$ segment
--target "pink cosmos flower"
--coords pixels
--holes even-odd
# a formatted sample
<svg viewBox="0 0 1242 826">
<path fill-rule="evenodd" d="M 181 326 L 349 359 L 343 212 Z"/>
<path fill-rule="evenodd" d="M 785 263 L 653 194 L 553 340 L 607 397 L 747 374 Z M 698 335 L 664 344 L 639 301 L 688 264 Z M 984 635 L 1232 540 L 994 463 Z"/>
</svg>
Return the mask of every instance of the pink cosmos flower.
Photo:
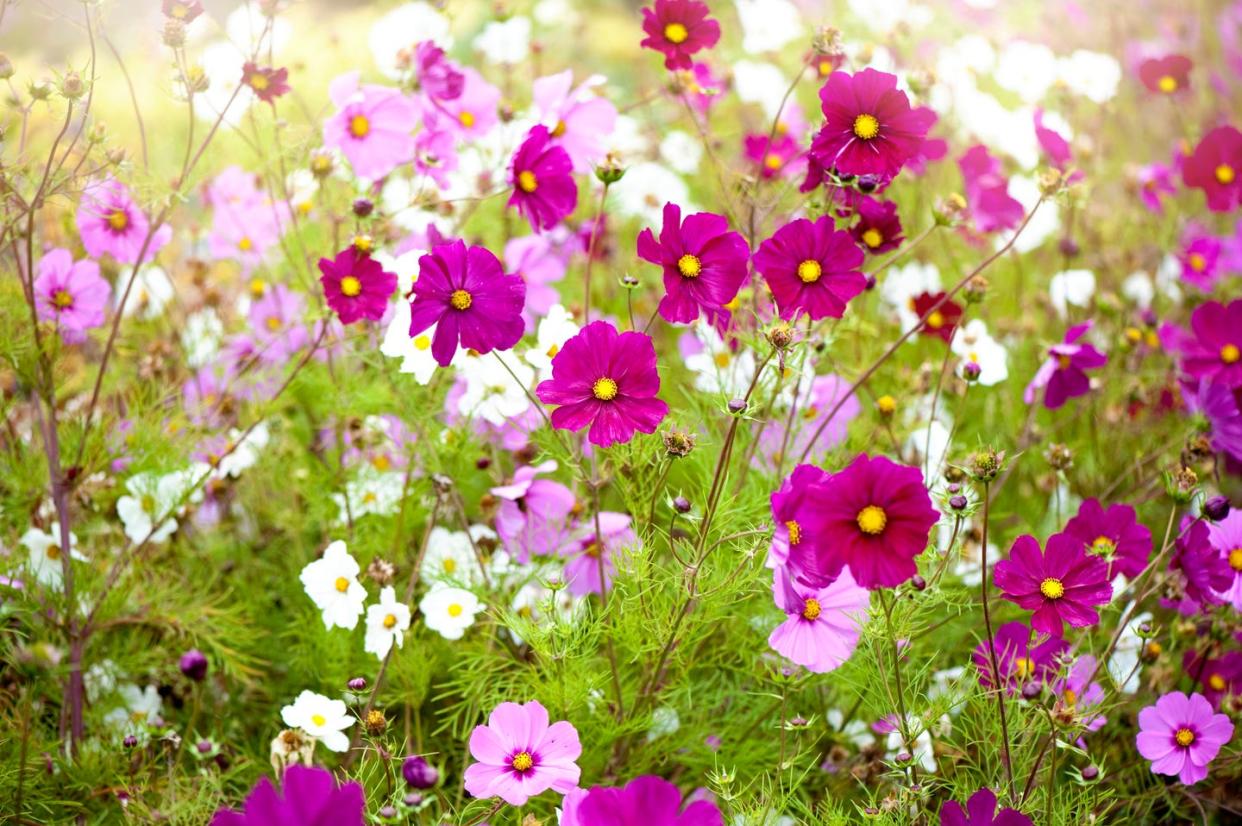
<svg viewBox="0 0 1242 826">
<path fill-rule="evenodd" d="M 1138 716 L 1140 731 L 1136 738 L 1136 746 L 1141 755 L 1152 762 L 1152 773 L 1177 776 L 1184 785 L 1192 785 L 1207 777 L 1207 765 L 1233 736 L 1234 726 L 1226 715 L 1213 712 L 1211 704 L 1199 693 L 1188 696 L 1179 691 L 1162 695 L 1156 703 L 1141 710 Z"/>
<path fill-rule="evenodd" d="M 589 594 L 601 594 L 610 589 L 617 570 L 618 557 L 623 549 L 642 546 L 631 526 L 632 520 L 628 514 L 603 511 L 599 513 L 599 534 L 595 534 L 595 521 L 593 517 L 584 523 L 589 532 L 561 552 L 567 557 L 563 574 L 569 593 L 575 596 L 585 596 Z"/>
<path fill-rule="evenodd" d="M 103 324 L 111 293 L 111 285 L 100 276 L 98 263 L 87 258 L 75 262 L 68 250 L 58 248 L 46 251 L 38 263 L 34 287 L 37 316 L 42 321 L 53 322 L 65 343 L 79 343 L 86 340 L 85 331 Z"/>
<path fill-rule="evenodd" d="M 551 143 L 551 137 L 547 127 L 540 125 L 532 128 L 512 159 L 509 182 L 514 189 L 507 205 L 517 208 L 520 214 L 528 220 L 535 232 L 553 228 L 572 213 L 577 206 L 578 194 L 573 175 L 573 164 L 565 149 Z"/>
<path fill-rule="evenodd" d="M 282 781 L 283 795 L 276 790 L 269 778 L 263 777 L 255 785 L 247 797 L 243 811 L 224 809 L 217 811 L 211 821 L 211 826 L 276 826 L 282 824 L 349 826 L 363 826 L 364 792 L 361 785 L 353 781 L 338 785 L 330 770 L 294 764 L 285 769 Z"/>
<path fill-rule="evenodd" d="M 562 147 L 572 160 L 574 170 L 581 173 L 590 171 L 593 163 L 603 158 L 607 149 L 606 138 L 613 132 L 618 114 L 614 105 L 605 98 L 595 95 L 590 89 L 603 82 L 603 77 L 595 76 L 573 89 L 573 70 L 566 70 L 558 74 L 535 79 L 532 90 L 533 102 L 540 120 L 549 130 L 552 145 Z"/>
<path fill-rule="evenodd" d="M 876 254 L 896 249 L 904 239 L 902 225 L 898 215 L 896 203 L 889 201 L 881 201 L 867 197 L 859 198 L 855 208 L 858 221 L 850 228 L 850 233 L 861 248 L 870 254 Z"/>
<path fill-rule="evenodd" d="M 138 207 L 125 185 L 110 177 L 86 187 L 82 195 L 76 217 L 79 233 L 86 253 L 94 259 L 110 254 L 119 264 L 138 264 L 150 228 L 147 217 Z M 165 223 L 152 236 L 143 258 L 148 261 L 171 239 L 172 229 Z"/>
<path fill-rule="evenodd" d="M 261 360 L 278 365 L 287 363 L 290 358 L 310 344 L 310 333 L 303 321 L 305 306 L 303 295 L 281 284 L 269 286 L 260 299 L 252 303 L 247 316 L 259 344 Z"/>
<path fill-rule="evenodd" d="M 788 564 L 791 572 L 801 583 L 821 587 L 833 581 L 847 565 L 855 581 L 864 588 L 896 587 L 917 573 L 915 559 L 926 549 L 931 529 L 940 518 L 924 486 L 922 471 L 917 468 L 899 464 L 883 456 L 859 455 L 850 465 L 815 486 L 795 520 L 804 527 L 802 543 L 791 545 Z"/>
<path fill-rule="evenodd" d="M 817 486 L 828 480 L 830 474 L 815 465 L 799 464 L 770 497 L 770 505 L 775 527 L 767 561 L 768 567 L 776 568 L 785 566 L 789 558 L 791 548 L 800 545 L 803 540 L 805 528 L 797 519 L 804 508 L 814 506 L 808 500 Z"/>
<path fill-rule="evenodd" d="M 1060 657 L 1070 649 L 1069 644 L 1058 637 L 1051 637 L 1034 647 L 1030 647 L 1033 630 L 1022 621 L 1013 621 L 1000 626 L 995 633 L 995 639 L 997 674 L 1008 695 L 1012 696 L 1020 692 L 1026 684 L 1033 682 L 1041 685 L 1052 679 L 1058 672 L 1060 665 Z M 974 649 L 972 660 L 979 675 L 979 685 L 990 690 L 993 684 L 990 644 L 985 640 Z"/>
<path fill-rule="evenodd" d="M 816 376 L 807 388 L 805 380 L 799 390 L 797 420 L 791 423 L 795 432 L 787 435 L 785 431 L 787 419 L 770 424 L 759 433 L 760 449 L 755 458 L 758 466 L 776 467 L 783 451 L 786 456 L 800 456 L 831 413 L 832 417 L 823 429 L 814 445 L 814 455 L 822 455 L 843 442 L 848 432 L 849 423 L 860 413 L 861 407 L 856 395 L 848 397 L 838 406 L 838 402 L 849 390 L 851 383 L 834 374 Z"/>
<path fill-rule="evenodd" d="M 1242 462 L 1242 391 L 1233 391 L 1206 380 L 1198 383 L 1198 388 L 1184 388 L 1183 395 L 1189 412 L 1201 415 L 1207 420 L 1212 450 L 1224 454 L 1234 461 Z"/>
<path fill-rule="evenodd" d="M 464 75 L 454 63 L 446 57 L 444 51 L 434 41 L 424 40 L 415 45 L 413 64 L 415 85 L 418 91 L 433 101 L 444 102 L 457 99 L 462 95 L 465 83 Z"/>
<path fill-rule="evenodd" d="M 1229 212 L 1242 200 L 1242 132 L 1231 126 L 1221 126 L 1213 129 L 1202 138 L 1192 154 L 1184 160 L 1182 169 L 1184 183 L 1189 187 L 1204 190 L 1209 210 L 1216 212 Z"/>
<path fill-rule="evenodd" d="M 1077 514 L 1065 525 L 1065 533 L 1080 540 L 1090 553 L 1107 561 L 1109 566 L 1107 576 L 1110 581 L 1120 574 L 1133 579 L 1146 567 L 1152 548 L 1151 530 L 1137 520 L 1135 509 L 1127 504 L 1113 504 L 1105 510 L 1097 499 L 1091 497 L 1082 503 Z"/>
<path fill-rule="evenodd" d="M 589 426 L 589 442 L 601 447 L 630 441 L 635 432 L 652 433 L 668 413 L 668 405 L 657 397 L 661 385 L 651 336 L 637 332 L 619 333 L 609 322 L 595 321 L 568 340 L 552 360 L 553 379 L 542 381 L 535 390 L 543 403 L 561 405 L 550 414 L 553 427 L 577 431 Z"/>
<path fill-rule="evenodd" d="M 778 135 L 769 142 L 768 133 L 753 133 L 744 137 L 744 156 L 753 163 L 759 175 L 765 179 L 798 174 L 802 165 L 792 163 L 802 154 L 802 149 L 796 140 L 789 134 Z"/>
<path fill-rule="evenodd" d="M 903 165 L 918 153 L 933 121 L 927 110 L 911 108 L 906 94 L 898 89 L 895 75 L 867 68 L 854 74 L 838 71 L 832 73 L 819 93 L 826 122 L 812 143 L 810 151 L 821 165 L 844 175 L 874 175 L 889 181 L 899 173 Z"/>
<path fill-rule="evenodd" d="M 419 108 L 414 100 L 397 89 L 373 84 L 359 85 L 360 72 L 355 71 L 336 77 L 329 86 L 329 94 L 338 111 L 323 123 L 324 145 L 339 149 L 349 161 L 356 175 L 367 180 L 378 180 L 400 165 L 411 160 L 416 152 L 413 132 L 419 122 Z"/>
<path fill-rule="evenodd" d="M 1183 280 L 1206 292 L 1210 292 L 1222 275 L 1219 266 L 1222 262 L 1222 243 L 1220 239 L 1192 229 L 1178 257 L 1181 267 L 1181 276 Z"/>
<path fill-rule="evenodd" d="M 675 785 L 659 777 L 647 775 L 634 778 L 622 788 L 595 787 L 566 796 L 560 826 L 723 826 L 723 820 L 715 803 L 709 800 L 692 800 L 682 810 L 682 796 Z"/>
<path fill-rule="evenodd" d="M 1099 616 L 1093 606 L 1107 603 L 1112 597 L 1112 587 L 1107 579 L 1108 565 L 1101 559 L 1087 554 L 1085 547 L 1076 537 L 1063 533 L 1050 536 L 1043 551 L 1034 537 L 1024 535 L 1015 540 L 1008 558 L 997 563 L 994 572 L 995 586 L 1003 592 L 1006 599 L 1024 609 L 1035 611 L 1030 622 L 1034 630 L 1057 637 L 1062 636 L 1063 625 L 1066 621 L 1073 627 L 1085 627 L 1099 623 Z"/>
<path fill-rule="evenodd" d="M 1210 530 L 1206 522 L 1192 519 L 1189 515 L 1183 518 L 1182 529 L 1176 540 L 1168 569 L 1179 573 L 1180 599 L 1175 601 L 1162 598 L 1161 602 L 1167 607 L 1173 607 L 1185 616 L 1195 616 L 1208 605 L 1218 604 L 1224 601 L 1220 595 L 1230 589 L 1235 577 L 1229 561 L 1211 542 Z"/>
<path fill-rule="evenodd" d="M 245 275 L 262 263 L 267 252 L 278 243 L 289 218 L 288 204 L 276 204 L 254 186 L 254 176 L 234 165 L 219 174 L 204 191 L 204 200 L 213 208 L 212 225 L 208 238 L 209 249 L 213 257 L 239 260 Z"/>
<path fill-rule="evenodd" d="M 695 213 L 682 220 L 680 207 L 670 202 L 665 204 L 659 243 L 650 228 L 644 229 L 637 238 L 637 253 L 640 258 L 663 268 L 666 293 L 658 307 L 659 315 L 670 323 L 692 323 L 705 312 L 713 324 L 722 325 L 727 323 L 732 314 L 724 307 L 735 298 L 748 273 L 749 247 L 741 234 L 729 230 L 727 221 L 723 216 L 710 213 Z"/>
<path fill-rule="evenodd" d="M 1085 371 L 1102 367 L 1107 363 L 1108 357 L 1089 343 L 1078 343 L 1093 325 L 1089 321 L 1069 328 L 1066 333 L 1063 342 L 1049 347 L 1049 355 L 1025 389 L 1024 400 L 1028 405 L 1036 401 L 1039 389 L 1044 388 L 1043 399 L 1044 406 L 1049 409 L 1056 409 L 1062 406 L 1068 399 L 1084 395 L 1090 391 L 1090 381 Z"/>
<path fill-rule="evenodd" d="M 444 122 L 464 141 L 473 142 L 487 134 L 499 122 L 498 109 L 501 96 L 500 89 L 487 82 L 479 72 L 467 66 L 461 70 L 464 81 L 460 96 L 450 100 L 434 101 L 435 111 L 447 116 Z"/>
<path fill-rule="evenodd" d="M 1181 55 L 1169 55 L 1144 61 L 1139 65 L 1138 72 L 1141 81 L 1148 90 L 1159 94 L 1170 95 L 1181 93 L 1189 90 L 1189 74 L 1192 64 L 1190 59 Z"/>
<path fill-rule="evenodd" d="M 1073 160 L 1071 147 L 1067 139 L 1058 132 L 1044 123 L 1044 110 L 1038 107 L 1034 111 L 1034 130 L 1041 149 L 1053 167 L 1063 171 L 1067 170 Z M 1082 170 L 1075 170 L 1065 179 L 1069 184 L 1082 180 L 1085 176 Z"/>
<path fill-rule="evenodd" d="M 1242 510 L 1232 509 L 1225 519 L 1211 524 L 1208 529 L 1210 543 L 1227 563 L 1233 576 L 1227 588 L 1219 589 L 1218 593 L 1232 604 L 1236 611 L 1242 612 Z"/>
<path fill-rule="evenodd" d="M 163 15 L 186 24 L 190 23 L 203 12 L 202 0 L 163 0 L 162 5 Z"/>
<path fill-rule="evenodd" d="M 940 826 L 1033 826 L 1029 817 L 1012 808 L 1007 807 L 996 812 L 997 798 L 989 788 L 983 787 L 976 792 L 969 798 L 965 811 L 957 801 L 948 801 L 943 804 L 940 811 Z"/>
<path fill-rule="evenodd" d="M 664 66 L 670 70 L 692 68 L 691 55 L 703 49 L 712 48 L 719 40 L 721 31 L 717 21 L 708 17 L 710 10 L 706 3 L 695 0 L 655 0 L 653 7 L 642 8 L 643 30 L 647 35 L 639 45 L 665 54 Z"/>
<path fill-rule="evenodd" d="M 1070 713 L 1079 718 L 1087 732 L 1096 731 L 1105 725 L 1107 717 L 1097 712 L 1104 698 L 1104 690 L 1098 682 L 1088 682 L 1097 671 L 1097 659 L 1090 655 L 1084 655 L 1076 659 L 1065 676 L 1057 680 L 1051 687 L 1051 691 L 1057 698 L 1057 711 Z"/>
<path fill-rule="evenodd" d="M 848 302 L 866 288 L 866 278 L 859 270 L 865 257 L 848 232 L 835 230 L 832 216 L 824 215 L 813 223 L 807 219 L 799 219 L 783 225 L 773 236 L 762 243 L 754 258 L 755 268 L 763 275 L 783 318 L 793 320 L 804 312 L 813 320 L 842 317 Z"/>
<path fill-rule="evenodd" d="M 415 150 L 413 164 L 416 171 L 429 177 L 442 189 L 449 187 L 451 181 L 449 175 L 458 168 L 458 156 L 456 150 L 456 136 L 451 130 L 438 128 L 441 120 L 429 115 L 424 121 L 424 128 L 415 136 Z"/>
<path fill-rule="evenodd" d="M 510 484 L 490 488 L 490 493 L 501 501 L 496 518 L 496 530 L 506 549 L 522 564 L 528 563 L 533 555 L 554 555 L 559 553 L 568 538 L 569 527 L 576 500 L 572 490 L 555 480 L 538 478 L 540 474 L 554 472 L 558 466 L 555 460 L 549 460 L 539 465 L 518 467 Z"/>
<path fill-rule="evenodd" d="M 435 324 L 431 348 L 433 356 L 440 366 L 448 366 L 459 345 L 482 354 L 511 348 L 523 336 L 524 324 L 521 314 L 525 298 L 525 284 L 519 276 L 505 274 L 497 257 L 485 247 L 469 246 L 459 239 L 436 247 L 419 259 L 420 273 L 414 284 L 411 311 L 410 337 L 414 337 Z"/>
<path fill-rule="evenodd" d="M 466 790 L 476 798 L 499 797 L 512 806 L 522 806 L 531 798 L 549 789 L 564 794 L 577 787 L 581 772 L 575 761 L 582 751 L 576 728 L 565 720 L 550 725 L 547 710 L 536 700 L 523 704 L 504 702 L 492 711 L 487 725 L 476 726 L 469 740 L 469 751 L 476 761 L 465 769 L 464 782 Z"/>
<path fill-rule="evenodd" d="M 966 151 L 957 161 L 964 179 L 965 194 L 973 223 L 977 232 L 988 233 L 1016 227 L 1025 213 L 1022 204 L 1008 194 L 1008 180 L 1003 174 L 1000 161 L 991 155 L 985 145 L 977 144 Z"/>
<path fill-rule="evenodd" d="M 906 168 L 916 175 L 922 175 L 930 163 L 945 158 L 948 152 L 948 143 L 943 138 L 929 137 L 924 139 L 919 149 L 915 154 L 906 164 Z M 929 120 L 929 130 L 935 126 L 939 119 L 935 112 L 928 107 L 915 107 L 915 111 L 924 112 Z"/>
<path fill-rule="evenodd" d="M 1140 199 L 1146 208 L 1154 214 L 1163 214 L 1163 208 L 1162 198 L 1175 194 L 1177 189 L 1173 181 L 1173 172 L 1168 166 L 1161 164 L 1150 164 L 1140 168 L 1136 175 Z"/>
<path fill-rule="evenodd" d="M 856 583 L 848 571 L 843 571 L 837 579 L 821 589 L 798 584 L 783 566 L 774 572 L 773 595 L 777 606 L 789 617 L 774 629 L 767 640 L 776 652 L 813 673 L 825 673 L 833 670 L 849 659 L 858 643 L 861 624 L 865 621 L 870 601 L 870 592 Z"/>
<path fill-rule="evenodd" d="M 1191 333 L 1167 326 L 1161 330 L 1161 338 L 1167 347 L 1181 354 L 1181 369 L 1190 376 L 1232 389 L 1242 387 L 1242 299 L 1235 299 L 1227 305 L 1214 301 L 1204 303 L 1195 309 L 1191 317 Z"/>
<path fill-rule="evenodd" d="M 260 67 L 248 60 L 243 66 L 243 72 L 242 83 L 250 87 L 257 97 L 264 102 L 273 103 L 276 98 L 282 96 L 290 91 L 290 87 L 287 82 L 288 72 L 287 68 Z"/>
<path fill-rule="evenodd" d="M 526 298 L 523 313 L 527 332 L 534 331 L 534 319 L 544 317 L 552 307 L 561 301 L 560 293 L 553 284 L 563 279 L 566 272 L 566 259 L 557 252 L 547 234 L 531 234 L 514 238 L 507 242 L 504 251 L 504 262 L 507 269 L 526 283 Z"/>
<path fill-rule="evenodd" d="M 1242 651 L 1230 651 L 1219 657 L 1206 657 L 1191 649 L 1183 654 L 1182 670 L 1194 680 L 1196 687 L 1201 688 L 1204 696 L 1215 709 L 1220 709 L 1222 700 L 1238 692 L 1242 687 Z"/>
<path fill-rule="evenodd" d="M 386 272 L 378 261 L 350 246 L 339 252 L 334 259 L 320 258 L 318 265 L 322 274 L 320 279 L 328 304 L 339 316 L 342 324 L 350 324 L 364 318 L 373 321 L 379 321 L 386 313 L 389 297 L 397 287 L 397 274 Z"/>
</svg>

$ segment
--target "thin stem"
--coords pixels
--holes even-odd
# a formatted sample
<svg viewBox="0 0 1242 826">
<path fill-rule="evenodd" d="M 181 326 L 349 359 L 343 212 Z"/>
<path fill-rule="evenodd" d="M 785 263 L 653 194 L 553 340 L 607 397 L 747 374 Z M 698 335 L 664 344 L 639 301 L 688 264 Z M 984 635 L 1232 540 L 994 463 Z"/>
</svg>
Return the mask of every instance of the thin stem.
<svg viewBox="0 0 1242 826">
<path fill-rule="evenodd" d="M 591 292 L 591 278 L 596 246 L 598 240 L 600 225 L 602 221 L 610 183 L 604 182 L 593 225 L 587 249 L 587 258 L 584 275 L 584 295 L 583 324 L 590 324 Z"/>
<path fill-rule="evenodd" d="M 988 483 L 984 482 L 984 488 L 982 521 L 980 598 L 986 633 L 992 681 L 992 690 L 995 694 L 1001 726 L 1002 738 L 1003 763 L 1011 794 L 1014 786 L 1005 701 L 1005 690 L 1000 681 L 1000 674 L 996 651 L 996 645 L 990 613 L 988 594 L 988 583 L 987 542 L 989 515 Z"/>
<path fill-rule="evenodd" d="M 917 762 L 914 758 L 914 750 L 909 733 L 909 727 L 904 697 L 904 689 L 900 663 L 901 657 L 897 636 L 893 626 L 890 600 L 886 590 L 880 589 L 880 601 L 884 611 L 886 622 L 886 631 L 892 646 L 892 652 L 898 716 L 898 728 L 903 740 L 906 752 L 911 755 L 911 779 L 914 784 L 919 783 Z"/>
</svg>

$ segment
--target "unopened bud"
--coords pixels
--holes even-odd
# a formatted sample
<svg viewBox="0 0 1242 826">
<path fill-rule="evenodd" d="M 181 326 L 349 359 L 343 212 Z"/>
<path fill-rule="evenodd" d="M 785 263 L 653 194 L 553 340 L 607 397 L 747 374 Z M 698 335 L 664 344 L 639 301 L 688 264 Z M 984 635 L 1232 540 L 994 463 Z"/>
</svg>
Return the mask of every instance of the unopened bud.
<svg viewBox="0 0 1242 826">
<path fill-rule="evenodd" d="M 62 78 L 60 85 L 60 94 L 65 98 L 69 100 L 75 100 L 81 97 L 85 91 L 85 86 L 79 74 L 71 71 Z"/>
<path fill-rule="evenodd" d="M 691 502 L 683 496 L 678 496 L 673 501 L 673 508 L 679 513 L 683 514 L 689 512 L 692 508 Z"/>
<path fill-rule="evenodd" d="M 368 684 L 366 679 L 363 677 L 356 677 L 348 680 L 347 687 L 354 692 L 360 692 L 365 690 Z"/>
</svg>

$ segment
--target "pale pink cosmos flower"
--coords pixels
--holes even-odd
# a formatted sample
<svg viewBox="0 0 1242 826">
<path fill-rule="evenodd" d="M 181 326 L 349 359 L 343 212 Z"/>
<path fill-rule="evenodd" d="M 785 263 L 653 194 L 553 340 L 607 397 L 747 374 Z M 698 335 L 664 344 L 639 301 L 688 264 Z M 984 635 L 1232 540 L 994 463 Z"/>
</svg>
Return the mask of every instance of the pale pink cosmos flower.
<svg viewBox="0 0 1242 826">
<path fill-rule="evenodd" d="M 461 95 L 453 100 L 435 102 L 435 111 L 445 116 L 445 124 L 463 140 L 472 141 L 485 136 L 498 122 L 498 110 L 501 94 L 500 89 L 487 82 L 479 72 L 469 67 L 462 69 L 464 81 Z"/>
<path fill-rule="evenodd" d="M 769 636 L 769 646 L 790 660 L 814 673 L 823 673 L 833 670 L 849 659 L 858 643 L 861 625 L 865 621 L 871 593 L 857 584 L 848 570 L 844 570 L 835 581 L 823 588 L 809 587 L 796 582 L 782 565 L 774 573 L 773 595 L 777 606 L 789 616 Z"/>
<path fill-rule="evenodd" d="M 593 75 L 577 87 L 573 88 L 573 71 L 567 71 L 535 80 L 533 86 L 533 98 L 540 122 L 548 127 L 552 144 L 562 147 L 570 157 L 576 172 L 589 172 L 593 163 L 602 158 L 606 151 L 606 139 L 614 130 L 618 111 L 610 101 L 596 95 L 592 90 L 606 82 L 601 75 Z"/>
<path fill-rule="evenodd" d="M 470 752 L 477 762 L 470 765 L 464 773 L 464 788 L 475 798 L 499 797 L 511 805 L 522 806 L 531 798 L 549 789 L 564 794 L 578 787 L 581 772 L 575 761 L 583 751 L 576 729 L 567 720 L 550 724 L 547 710 L 536 700 L 523 704 L 504 702 L 492 711 L 487 725 L 477 726 L 472 732 L 469 743 Z"/>
<path fill-rule="evenodd" d="M 70 252 L 64 249 L 53 249 L 46 252 L 38 263 L 34 287 L 37 315 L 40 320 L 53 322 L 65 342 L 74 343 L 85 341 L 85 330 L 104 324 L 105 310 L 111 296 L 111 285 L 100 276 L 98 263 L 88 259 L 74 261 Z"/>
<path fill-rule="evenodd" d="M 323 144 L 340 150 L 349 161 L 357 177 L 376 181 L 415 156 L 416 143 L 413 132 L 420 120 L 420 110 L 415 100 L 395 88 L 359 83 L 360 72 L 354 71 L 335 78 L 329 86 L 329 94 L 338 111 L 325 121 L 323 128 Z"/>
<path fill-rule="evenodd" d="M 151 235 L 150 242 L 146 243 L 150 228 L 148 218 L 135 202 L 126 187 L 114 178 L 110 177 L 86 187 L 82 195 L 76 217 L 79 233 L 86 252 L 94 259 L 108 254 L 121 264 L 136 264 L 140 259 L 149 260 L 171 239 L 172 229 L 167 225 L 162 225 Z"/>
</svg>

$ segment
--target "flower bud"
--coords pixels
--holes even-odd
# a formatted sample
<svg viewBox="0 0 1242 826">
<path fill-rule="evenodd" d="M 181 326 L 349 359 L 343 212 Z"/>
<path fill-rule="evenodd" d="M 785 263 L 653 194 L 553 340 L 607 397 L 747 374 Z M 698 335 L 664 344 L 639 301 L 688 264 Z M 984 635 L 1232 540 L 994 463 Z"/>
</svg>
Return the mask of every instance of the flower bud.
<svg viewBox="0 0 1242 826">
<path fill-rule="evenodd" d="M 678 431 L 671 431 L 664 434 L 663 437 L 666 453 L 670 457 L 683 458 L 689 455 L 695 447 L 697 438 L 695 434 Z"/>
<path fill-rule="evenodd" d="M 209 664 L 207 657 L 199 649 L 190 649 L 181 656 L 179 662 L 179 668 L 185 676 L 196 682 L 204 680 L 208 672 Z"/>
<path fill-rule="evenodd" d="M 733 398 L 728 403 L 728 409 L 731 414 L 736 415 L 740 415 L 746 411 L 748 404 L 746 400 L 741 398 Z"/>
<path fill-rule="evenodd" d="M 783 322 L 777 324 L 768 332 L 767 337 L 770 344 L 776 349 L 781 350 L 788 348 L 794 342 L 794 331 L 791 325 Z"/>
<path fill-rule="evenodd" d="M 968 501 L 965 496 L 958 494 L 950 498 L 949 503 L 950 507 L 957 511 L 964 510 L 968 505 Z"/>
<path fill-rule="evenodd" d="M 1073 451 L 1064 444 L 1056 443 L 1052 443 L 1047 448 L 1045 454 L 1047 460 L 1050 466 L 1056 470 L 1061 471 L 1067 470 L 1073 466 Z"/>
<path fill-rule="evenodd" d="M 15 73 L 15 69 L 13 64 L 7 54 L 0 53 L 0 80 L 9 80 Z"/>
<path fill-rule="evenodd" d="M 916 574 L 910 580 L 911 586 L 918 591 L 922 591 L 926 589 L 927 583 L 923 576 Z"/>
<path fill-rule="evenodd" d="M 673 508 L 679 513 L 684 514 L 689 512 L 692 508 L 691 502 L 683 496 L 678 496 L 673 501 Z"/>
<path fill-rule="evenodd" d="M 76 72 L 71 71 L 62 78 L 60 85 L 60 94 L 65 98 L 69 100 L 77 100 L 85 93 L 85 85 L 82 80 L 80 75 Z"/>
<path fill-rule="evenodd" d="M 897 408 L 897 403 L 894 397 L 886 394 L 876 399 L 875 406 L 877 411 L 882 417 L 887 418 L 891 417 L 895 412 Z"/>
<path fill-rule="evenodd" d="M 383 819 L 391 819 L 396 818 L 398 813 L 395 807 L 387 805 L 378 810 L 378 816 Z"/>
<path fill-rule="evenodd" d="M 132 748 L 136 746 L 138 741 L 136 735 L 130 734 L 126 735 L 122 742 L 125 748 Z"/>
<path fill-rule="evenodd" d="M 49 98 L 52 90 L 50 84 L 45 80 L 31 82 L 28 87 L 28 92 L 33 100 L 38 101 L 44 101 Z"/>
<path fill-rule="evenodd" d="M 1048 168 L 1040 172 L 1038 176 L 1038 183 L 1041 194 L 1045 197 L 1050 197 L 1056 194 L 1063 188 L 1065 181 L 1064 177 L 1060 170 L 1055 168 Z"/>
<path fill-rule="evenodd" d="M 377 736 L 381 734 L 386 730 L 388 723 L 383 712 L 378 709 L 372 709 L 365 715 L 364 724 L 367 732 L 372 736 Z"/>
<path fill-rule="evenodd" d="M 965 363 L 962 367 L 962 376 L 967 382 L 972 383 L 978 381 L 982 371 L 981 367 L 977 362 L 972 360 Z"/>
<path fill-rule="evenodd" d="M 619 157 L 615 154 L 610 152 L 606 156 L 602 163 L 595 168 L 595 174 L 598 180 L 606 186 L 609 186 L 618 182 L 622 179 L 625 173 L 625 168 L 621 165 Z"/>
<path fill-rule="evenodd" d="M 1224 496 L 1218 495 L 1208 498 L 1203 506 L 1203 515 L 1214 522 L 1218 522 L 1224 520 L 1230 512 L 1230 501 Z"/>
<path fill-rule="evenodd" d="M 185 43 L 186 39 L 186 26 L 181 20 L 173 19 L 166 19 L 163 26 L 162 37 L 163 43 L 167 46 L 174 49 L 182 47 Z"/>
<path fill-rule="evenodd" d="M 402 774 L 406 782 L 410 787 L 418 789 L 427 789 L 436 785 L 439 779 L 439 771 L 422 756 L 412 755 L 406 757 L 402 764 Z"/>
<path fill-rule="evenodd" d="M 357 198 L 352 205 L 352 210 L 355 216 L 361 218 L 365 218 L 372 214 L 374 207 L 373 202 L 366 198 Z"/>
<path fill-rule="evenodd" d="M 1084 768 L 1080 773 L 1083 780 L 1090 781 L 1097 779 L 1099 775 L 1099 768 L 1093 764 Z"/>
<path fill-rule="evenodd" d="M 1005 455 L 1004 451 L 997 451 L 991 448 L 986 448 L 972 454 L 968 464 L 971 475 L 979 482 L 990 482 L 998 476 L 1003 466 Z"/>
<path fill-rule="evenodd" d="M 332 155 L 325 150 L 317 150 L 311 154 L 310 170 L 316 178 L 323 178 L 331 174 L 334 167 L 334 163 Z"/>
<path fill-rule="evenodd" d="M 350 679 L 347 683 L 347 687 L 354 692 L 360 692 L 366 690 L 368 683 L 364 677 L 356 677 Z"/>
<path fill-rule="evenodd" d="M 985 277 L 976 275 L 968 281 L 963 289 L 963 297 L 968 304 L 977 304 L 982 302 L 986 298 L 990 285 L 988 281 Z"/>
<path fill-rule="evenodd" d="M 1028 682 L 1023 686 L 1022 695 L 1026 700 L 1033 700 L 1039 697 L 1042 692 L 1042 685 L 1038 682 Z"/>
</svg>

